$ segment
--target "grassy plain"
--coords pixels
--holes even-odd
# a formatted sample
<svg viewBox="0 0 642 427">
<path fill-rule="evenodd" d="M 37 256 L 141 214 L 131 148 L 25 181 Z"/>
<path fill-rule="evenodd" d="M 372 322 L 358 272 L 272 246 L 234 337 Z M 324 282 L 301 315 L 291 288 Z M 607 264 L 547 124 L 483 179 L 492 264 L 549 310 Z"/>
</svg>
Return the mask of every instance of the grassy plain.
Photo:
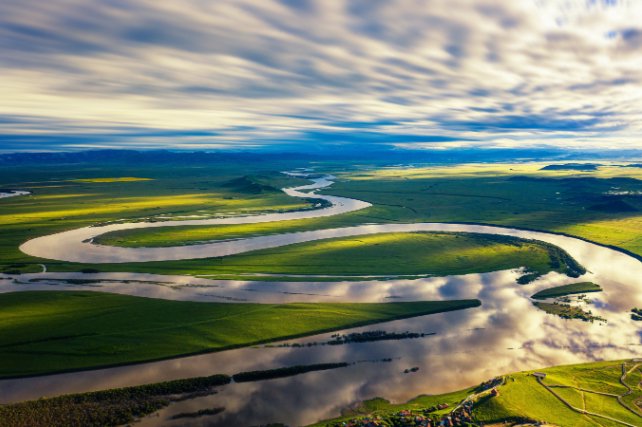
<svg viewBox="0 0 642 427">
<path fill-rule="evenodd" d="M 18 250 L 19 245 L 30 238 L 108 221 L 166 218 L 181 218 L 192 215 L 207 217 L 302 209 L 312 207 L 307 201 L 290 197 L 277 190 L 283 186 L 300 185 L 309 181 L 283 175 L 273 171 L 286 166 L 275 164 L 272 172 L 256 165 L 245 165 L 241 174 L 238 165 L 221 166 L 216 168 L 178 166 L 174 167 L 99 167 L 65 165 L 21 168 L 3 167 L 0 171 L 0 188 L 30 190 L 33 195 L 0 199 L 0 271 L 40 272 L 39 263 L 49 261 L 27 256 Z M 245 177 L 242 173 L 250 175 L 251 181 L 244 184 L 232 181 Z"/>
<path fill-rule="evenodd" d="M 207 227 L 183 227 L 175 229 L 138 230 L 119 232 L 104 236 L 99 240 L 107 244 L 126 246 L 168 246 L 214 240 L 319 228 L 326 228 L 372 222 L 471 222 L 530 228 L 573 235 L 607 245 L 613 245 L 642 256 L 642 168 L 605 165 L 591 171 L 569 170 L 540 170 L 549 163 L 523 164 L 480 164 L 407 168 L 352 169 L 340 173 L 338 182 L 323 192 L 370 201 L 374 207 L 338 217 L 255 225 Z"/>
<path fill-rule="evenodd" d="M 441 301 L 371 304 L 318 303 L 280 304 L 240 304 L 180 302 L 93 292 L 61 292 L 47 291 L 0 294 L 0 377 L 32 375 L 146 361 L 196 353 L 214 351 L 364 325 L 478 306 L 478 300 Z"/>
<path fill-rule="evenodd" d="M 474 222 L 528 228 L 570 234 L 607 245 L 613 245 L 642 256 L 642 168 L 607 165 L 592 171 L 562 170 L 540 170 L 546 163 L 529 163 L 525 164 L 478 164 L 442 167 L 410 168 L 388 168 L 345 173 L 339 177 L 345 178 L 332 188 L 332 194 L 363 199 L 375 204 L 376 209 L 371 209 L 371 221 L 397 221 Z"/>
<path fill-rule="evenodd" d="M 238 226 L 158 228 L 115 233 L 101 238 L 104 243 L 128 246 L 163 246 L 232 238 L 369 223 L 433 221 L 438 222 L 473 222 L 530 228 L 566 233 L 609 245 L 614 245 L 642 256 L 642 169 L 633 167 L 603 166 L 594 171 L 560 170 L 539 170 L 547 164 L 476 164 L 450 167 L 353 169 L 340 173 L 338 182 L 324 192 L 367 200 L 375 205 L 370 208 L 336 217 Z M 11 198 L 0 201 L 0 270 L 39 271 L 38 263 L 46 263 L 51 271 L 81 269 L 82 265 L 37 259 L 20 253 L 17 246 L 29 238 L 101 222 L 161 217 L 184 218 L 193 215 L 206 216 L 298 209 L 311 206 L 304 201 L 287 197 L 277 191 L 262 191 L 260 186 L 244 185 L 243 177 L 264 176 L 266 167 L 232 165 L 215 170 L 207 168 L 119 168 L 59 167 L 55 173 L 48 169 L 4 170 L 0 172 L 1 187 L 25 189 L 35 192 L 33 196 Z M 298 184 L 304 181 L 272 174 L 272 188 Z M 134 177 L 153 178 L 147 181 L 78 182 L 74 180 L 105 180 L 110 177 Z M 212 260 L 202 260 L 189 265 L 199 270 Z M 268 165 L 274 170 L 287 168 L 281 165 Z M 634 210 L 622 209 L 621 201 Z"/>
<path fill-rule="evenodd" d="M 602 291 L 602 289 L 599 285 L 589 282 L 582 282 L 573 284 L 558 286 L 543 290 L 531 296 L 534 299 L 541 299 L 554 298 L 562 296 Z"/>
<path fill-rule="evenodd" d="M 625 368 L 631 371 L 624 380 L 633 390 L 624 400 L 639 416 L 624 407 L 614 397 L 597 394 L 592 392 L 608 393 L 621 396 L 626 394 L 628 389 L 618 381 L 622 373 L 622 361 L 613 361 L 574 365 L 561 366 L 537 370 L 547 374 L 544 384 L 555 386 L 553 390 L 577 408 L 608 416 L 635 425 L 642 425 L 642 412 L 632 403 L 642 397 L 642 389 L 639 382 L 640 374 L 639 364 L 626 360 Z M 498 424 L 507 421 L 544 421 L 561 427 L 618 426 L 622 424 L 594 416 L 579 413 L 570 409 L 549 391 L 537 382 L 531 371 L 526 371 L 506 375 L 504 384 L 497 387 L 499 395 L 495 397 L 481 395 L 476 397 L 473 411 L 475 422 L 485 425 Z M 422 396 L 403 404 L 392 404 L 379 398 L 364 402 L 360 407 L 348 411 L 343 417 L 318 423 L 314 427 L 334 427 L 342 425 L 341 423 L 365 417 L 380 416 L 382 421 L 382 426 L 394 426 L 395 414 L 402 410 L 410 410 L 419 414 L 424 409 L 440 403 L 448 403 L 450 407 L 447 412 L 468 396 L 478 392 L 475 387 L 442 395 Z"/>
<path fill-rule="evenodd" d="M 193 274 L 211 277 L 239 277 L 243 274 L 324 275 L 338 276 L 363 275 L 444 275 L 480 273 L 524 267 L 538 275 L 551 271 L 568 272 L 571 261 L 566 253 L 542 242 L 499 236 L 470 233 L 385 233 L 381 234 L 322 240 L 210 259 L 205 262 L 201 259 L 160 262 L 81 265 L 85 268 L 94 268 L 101 271 L 125 271 L 148 272 L 163 274 Z M 64 264 L 48 263 L 50 270 L 79 269 L 78 264 L 68 267 Z M 274 277 L 264 276 L 273 281 Z"/>
<path fill-rule="evenodd" d="M 18 246 L 30 238 L 108 221 L 220 216 L 308 208 L 311 204 L 271 190 L 286 185 L 297 185 L 304 181 L 272 174 L 266 179 L 265 171 L 290 169 L 291 165 L 266 165 L 230 164 L 217 167 L 98 167 L 81 165 L 29 168 L 6 167 L 0 170 L 0 187 L 33 191 L 33 195 L 0 200 L 0 271 L 40 271 L 39 263 L 45 263 L 50 271 L 75 271 L 93 266 L 104 271 L 141 271 L 161 273 L 224 274 L 243 272 L 269 272 L 277 274 L 328 274 L 327 265 L 334 265 L 333 274 L 449 274 L 517 267 L 552 268 L 545 250 L 532 244 L 508 245 L 480 237 L 408 234 L 371 236 L 318 242 L 225 258 L 163 263 L 126 264 L 94 266 L 37 259 L 20 253 Z M 346 169 L 325 193 L 357 198 L 373 203 L 373 207 L 337 217 L 256 225 L 139 230 L 104 237 L 104 242 L 126 246 L 165 246 L 217 239 L 370 223 L 439 222 L 470 222 L 522 227 L 570 234 L 608 245 L 613 245 L 642 256 L 642 168 L 608 165 L 589 170 L 539 170 L 547 164 L 479 164 L 446 167 Z M 85 292 L 43 292 L 0 295 L 0 376 L 28 375 L 140 361 L 240 346 L 323 331 L 471 306 L 476 302 L 429 302 L 373 304 L 300 304 L 278 305 L 185 303 Z M 488 422 L 525 416 L 565 426 L 596 425 L 595 419 L 570 411 L 525 373 L 509 375 L 499 397 L 483 401 L 475 411 L 480 421 Z M 595 390 L 627 391 L 617 382 L 619 364 L 607 363 L 546 369 L 552 381 Z M 582 403 L 597 412 L 606 411 L 640 425 L 640 419 L 616 406 L 615 399 L 584 392 Z M 460 400 L 471 391 L 465 390 L 448 395 L 421 397 L 407 404 L 411 408 Z M 385 413 L 402 407 L 379 400 L 361 408 Z M 580 402 L 577 389 L 559 392 L 575 402 Z M 638 381 L 630 382 L 636 391 L 624 400 L 640 399 Z M 638 368 L 630 377 L 642 378 Z M 610 426 L 609 421 L 599 420 L 600 425 Z"/>
</svg>

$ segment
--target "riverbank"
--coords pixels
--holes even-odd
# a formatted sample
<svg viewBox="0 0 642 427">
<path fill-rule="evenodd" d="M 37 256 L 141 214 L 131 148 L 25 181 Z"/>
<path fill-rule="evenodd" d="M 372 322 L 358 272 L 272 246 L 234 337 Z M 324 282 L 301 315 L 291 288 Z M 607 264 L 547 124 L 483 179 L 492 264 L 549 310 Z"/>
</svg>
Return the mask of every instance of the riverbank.
<svg viewBox="0 0 642 427">
<path fill-rule="evenodd" d="M 363 304 L 355 303 L 248 304 L 206 303 L 162 300 L 84 291 L 66 292 L 49 291 L 0 294 L 0 343 L 0 378 L 12 378 L 101 368 L 154 361 L 250 346 L 396 320 L 477 307 L 481 304 L 478 300 L 399 302 Z M 25 315 L 32 319 L 24 323 Z M 143 342 L 144 346 L 132 345 Z"/>
<path fill-rule="evenodd" d="M 483 425 L 510 422 L 549 424 L 565 427 L 587 427 L 597 425 L 612 427 L 621 426 L 636 426 L 642 424 L 642 393 L 636 385 L 641 373 L 639 359 L 602 362 L 563 366 L 506 374 L 495 380 L 490 380 L 477 386 L 445 394 L 430 396 L 421 396 L 402 404 L 393 404 L 381 398 L 369 400 L 344 410 L 345 416 L 313 424 L 311 427 L 367 426 L 369 422 L 382 427 L 416 426 L 418 417 L 424 419 L 422 426 L 435 426 L 450 416 L 467 401 L 473 423 Z"/>
</svg>

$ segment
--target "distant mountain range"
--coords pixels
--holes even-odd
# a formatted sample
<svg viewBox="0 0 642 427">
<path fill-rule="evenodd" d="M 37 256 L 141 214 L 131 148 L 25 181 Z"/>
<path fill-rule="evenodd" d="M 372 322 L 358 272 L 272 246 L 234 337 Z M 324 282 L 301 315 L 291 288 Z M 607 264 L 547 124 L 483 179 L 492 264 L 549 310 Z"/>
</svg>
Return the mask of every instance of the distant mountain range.
<svg viewBox="0 0 642 427">
<path fill-rule="evenodd" d="M 108 149 L 66 152 L 20 152 L 0 154 L 0 165 L 12 166 L 36 164 L 80 164 L 84 163 L 105 164 L 129 164 L 133 165 L 154 164 L 213 164 L 225 162 L 249 162 L 253 163 L 276 161 L 350 161 L 354 163 L 363 163 L 383 165 L 446 164 L 469 162 L 484 162 L 493 163 L 497 162 L 595 160 L 621 160 L 642 159 L 642 150 L 567 151 L 556 149 L 483 149 L 469 148 L 438 150 L 383 149 L 373 150 L 363 150 L 351 148 L 339 148 L 334 150 L 322 150 L 313 152 L 233 151 L 183 151 L 153 150 L 145 151 Z"/>
</svg>

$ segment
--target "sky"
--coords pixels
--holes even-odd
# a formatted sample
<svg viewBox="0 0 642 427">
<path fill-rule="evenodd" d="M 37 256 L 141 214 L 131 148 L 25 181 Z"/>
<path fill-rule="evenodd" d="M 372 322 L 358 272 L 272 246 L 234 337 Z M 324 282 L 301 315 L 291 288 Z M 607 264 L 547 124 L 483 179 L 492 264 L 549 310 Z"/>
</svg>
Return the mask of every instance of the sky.
<svg viewBox="0 0 642 427">
<path fill-rule="evenodd" d="M 243 0 L 0 0 L 0 151 L 39 151 L 101 148 L 232 149 L 313 150 L 354 148 L 360 150 L 387 147 L 419 149 L 546 147 L 577 149 L 642 149 L 642 0 Z"/>
</svg>

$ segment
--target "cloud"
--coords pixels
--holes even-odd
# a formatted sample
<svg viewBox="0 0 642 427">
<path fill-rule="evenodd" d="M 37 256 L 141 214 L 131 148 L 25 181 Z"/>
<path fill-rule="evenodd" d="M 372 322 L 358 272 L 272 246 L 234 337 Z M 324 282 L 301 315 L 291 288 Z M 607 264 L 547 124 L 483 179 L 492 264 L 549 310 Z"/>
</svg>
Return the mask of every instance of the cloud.
<svg viewBox="0 0 642 427">
<path fill-rule="evenodd" d="M 628 147 L 639 145 L 642 71 L 639 64 L 642 4 L 636 2 L 524 0 L 509 3 L 501 0 L 291 1 L 264 0 L 159 2 L 155 1 L 57 0 L 47 3 L 27 0 L 0 3 L 0 71 L 3 75 L 0 132 L 3 142 L 13 147 L 74 148 L 83 137 L 86 145 L 146 147 L 232 146 L 240 148 L 283 143 L 305 146 L 341 142 L 367 147 L 371 144 L 443 144 L 527 146 L 541 144 L 543 138 L 590 142 L 593 147 L 612 146 L 619 138 Z M 138 128 L 138 132 L 122 135 L 126 128 Z"/>
</svg>

